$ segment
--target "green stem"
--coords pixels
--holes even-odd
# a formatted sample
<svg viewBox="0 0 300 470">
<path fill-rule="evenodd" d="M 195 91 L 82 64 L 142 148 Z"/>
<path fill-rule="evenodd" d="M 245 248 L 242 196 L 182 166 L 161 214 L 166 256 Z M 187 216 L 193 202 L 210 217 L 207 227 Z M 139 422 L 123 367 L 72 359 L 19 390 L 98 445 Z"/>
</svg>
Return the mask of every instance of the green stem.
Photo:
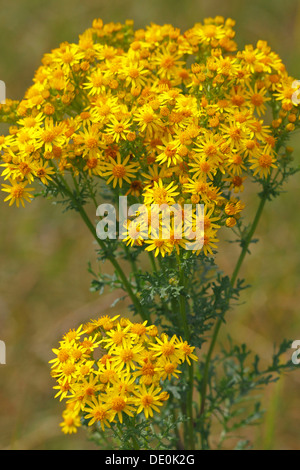
<svg viewBox="0 0 300 470">
<path fill-rule="evenodd" d="M 67 194 L 72 200 L 77 210 L 96 241 L 101 248 L 105 250 L 105 244 L 97 236 L 96 230 L 94 226 L 83 207 L 78 201 L 73 192 L 64 178 L 60 175 L 61 182 L 57 181 L 56 182 Z M 115 269 L 119 276 L 136 309 L 139 313 L 144 321 L 149 319 L 145 313 L 142 306 L 134 293 L 130 284 L 123 270 L 116 259 L 113 254 L 108 254 L 107 257 Z"/>
<path fill-rule="evenodd" d="M 153 271 L 153 272 L 157 272 L 157 269 L 154 256 L 152 252 L 148 252 L 149 257 Z"/>
<path fill-rule="evenodd" d="M 190 449 L 188 450 L 193 450 L 195 449 L 194 428 L 193 407 L 193 401 L 194 379 L 194 366 L 192 361 L 191 360 L 191 365 L 187 367 L 189 367 L 189 383 L 188 398 L 187 396 L 188 401 L 187 408 L 189 419 L 189 431 Z"/>
<path fill-rule="evenodd" d="M 250 244 L 257 227 L 259 221 L 266 202 L 267 200 L 267 193 L 266 195 L 262 197 L 258 208 L 254 218 L 253 222 L 246 238 L 245 241 L 244 245 L 239 257 L 234 271 L 231 278 L 231 282 L 232 286 L 234 286 L 236 279 L 244 259 L 248 251 L 249 244 Z"/>
<path fill-rule="evenodd" d="M 131 436 L 132 441 L 134 450 L 140 450 L 140 447 L 136 438 L 134 437 L 136 436 Z"/>
<path fill-rule="evenodd" d="M 132 270 L 138 289 L 140 288 L 139 274 L 139 270 L 136 262 L 132 256 L 131 255 L 130 249 L 128 247 L 124 242 L 122 246 L 122 247 L 124 251 L 125 255 L 131 266 Z"/>
<path fill-rule="evenodd" d="M 85 178 L 90 194 L 92 200 L 96 209 L 97 209 L 98 205 L 98 204 L 95 197 L 94 193 L 89 180 L 88 176 L 85 176 Z"/>
<path fill-rule="evenodd" d="M 107 257 L 113 266 L 115 270 L 118 274 L 137 311 L 139 312 L 143 320 L 143 321 L 148 320 L 148 316 L 145 315 L 143 308 L 138 299 L 134 293 L 130 284 L 123 270 L 116 259 L 113 255 L 108 254 Z M 106 248 L 102 241 L 97 236 L 96 231 L 94 227 L 86 213 L 82 207 L 80 207 L 79 212 L 82 218 L 91 232 L 97 242 L 102 249 Z"/>
<path fill-rule="evenodd" d="M 189 450 L 195 450 L 194 431 L 193 406 L 193 400 L 194 378 L 194 368 L 192 363 L 188 368 L 189 378 L 189 386 L 187 394 L 187 413 L 189 418 L 188 427 Z M 186 340 L 190 342 L 190 331 L 188 325 L 186 307 L 186 300 L 185 296 L 181 294 L 179 298 L 179 305 L 180 315 Z M 179 272 L 179 279 L 181 287 L 185 287 L 186 284 L 184 275 L 184 271 L 182 267 L 180 256 L 177 253 L 176 256 Z"/>
<path fill-rule="evenodd" d="M 233 287 L 235 283 L 240 269 L 246 255 L 253 236 L 258 224 L 268 196 L 267 192 L 261 199 L 260 203 L 251 226 L 246 238 L 245 238 L 243 247 L 234 270 L 231 279 L 231 286 Z M 205 406 L 210 362 L 221 326 L 223 322 L 223 317 L 220 316 L 216 323 L 210 345 L 206 358 L 203 375 L 202 384 L 200 395 L 201 399 L 200 416 L 203 414 Z"/>
<path fill-rule="evenodd" d="M 188 342 L 190 339 L 190 333 L 187 320 L 186 307 L 186 300 L 184 296 L 185 295 L 180 294 L 179 299 L 179 308 L 181 320 L 183 327 L 185 338 Z M 185 283 L 184 272 L 182 268 L 180 257 L 177 253 L 176 255 L 177 263 L 179 271 L 179 282 L 182 287 L 185 287 Z"/>
</svg>

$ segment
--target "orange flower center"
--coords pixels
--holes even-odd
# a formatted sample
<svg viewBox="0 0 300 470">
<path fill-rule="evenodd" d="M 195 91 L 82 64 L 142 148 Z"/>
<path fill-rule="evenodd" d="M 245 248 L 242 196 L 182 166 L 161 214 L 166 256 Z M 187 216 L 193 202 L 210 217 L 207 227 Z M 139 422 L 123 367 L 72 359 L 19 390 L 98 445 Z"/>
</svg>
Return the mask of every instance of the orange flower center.
<svg viewBox="0 0 300 470">
<path fill-rule="evenodd" d="M 261 155 L 259 159 L 259 165 L 264 168 L 269 168 L 271 166 L 272 162 L 272 156 L 265 154 L 263 155 Z"/>
<path fill-rule="evenodd" d="M 162 188 L 156 188 L 153 192 L 153 196 L 154 202 L 160 205 L 166 203 L 167 192 L 166 189 Z"/>
<path fill-rule="evenodd" d="M 134 354 L 132 350 L 128 349 L 125 349 L 121 352 L 120 356 L 123 362 L 130 362 L 133 358 Z"/>
<path fill-rule="evenodd" d="M 43 135 L 42 136 L 43 141 L 46 143 L 52 142 L 55 138 L 55 132 L 51 131 L 44 131 Z"/>
<path fill-rule="evenodd" d="M 98 144 L 98 139 L 94 137 L 90 137 L 88 138 L 87 138 L 86 142 L 86 146 L 89 148 L 96 148 Z"/>
<path fill-rule="evenodd" d="M 97 421 L 101 421 L 105 419 L 107 412 L 105 409 L 101 408 L 96 408 L 98 409 L 94 412 L 94 416 Z"/>
<path fill-rule="evenodd" d="M 154 118 L 152 113 L 148 112 L 145 112 L 143 115 L 143 120 L 145 123 L 149 123 L 153 121 Z"/>
<path fill-rule="evenodd" d="M 153 402 L 153 397 L 149 395 L 146 395 L 142 397 L 141 402 L 144 407 L 146 407 L 151 406 L 151 405 Z"/>
<path fill-rule="evenodd" d="M 211 170 L 211 165 L 207 162 L 205 161 L 200 163 L 200 168 L 202 172 L 207 173 Z"/>
<path fill-rule="evenodd" d="M 175 346 L 173 344 L 169 343 L 165 343 L 162 347 L 162 354 L 166 356 L 169 356 L 173 354 L 175 350 Z"/>
<path fill-rule="evenodd" d="M 62 351 L 59 351 L 58 356 L 57 356 L 59 361 L 62 363 L 62 362 L 66 362 L 68 360 L 69 356 L 69 355 L 68 351 L 64 350 L 60 350 Z"/>
<path fill-rule="evenodd" d="M 121 344 L 123 339 L 125 335 L 123 332 L 119 331 L 115 332 L 112 338 L 114 343 L 117 344 Z"/>
<path fill-rule="evenodd" d="M 125 408 L 126 404 L 125 400 L 121 397 L 116 397 L 114 398 L 113 398 L 111 403 L 111 407 L 113 410 L 118 412 L 123 410 Z"/>
<path fill-rule="evenodd" d="M 263 97 L 258 93 L 254 93 L 256 94 L 253 94 L 251 98 L 251 102 L 254 106 L 258 107 L 262 105 L 264 101 Z"/>
<path fill-rule="evenodd" d="M 118 178 L 123 178 L 126 174 L 126 168 L 121 164 L 116 164 L 112 170 L 113 175 Z"/>
<path fill-rule="evenodd" d="M 174 364 L 170 363 L 167 363 L 164 367 L 165 372 L 168 374 L 173 373 L 175 369 L 175 368 Z"/>
<path fill-rule="evenodd" d="M 166 57 L 162 60 L 161 65 L 163 68 L 168 69 L 174 66 L 174 58 L 172 56 L 168 56 Z"/>
<path fill-rule="evenodd" d="M 15 199 L 19 199 L 22 198 L 22 197 L 24 193 L 24 188 L 22 187 L 17 187 L 12 191 L 12 195 Z"/>
<path fill-rule="evenodd" d="M 130 69 L 128 72 L 129 76 L 132 78 L 136 79 L 140 74 L 138 69 L 132 68 L 134 69 Z"/>
</svg>

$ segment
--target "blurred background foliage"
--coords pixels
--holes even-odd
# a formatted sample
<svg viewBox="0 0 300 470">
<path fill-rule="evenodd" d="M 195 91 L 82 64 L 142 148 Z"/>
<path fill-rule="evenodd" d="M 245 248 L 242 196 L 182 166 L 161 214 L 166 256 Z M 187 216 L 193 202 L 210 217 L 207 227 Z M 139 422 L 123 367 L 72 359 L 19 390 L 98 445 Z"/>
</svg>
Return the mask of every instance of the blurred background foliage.
<svg viewBox="0 0 300 470">
<path fill-rule="evenodd" d="M 7 350 L 7 365 L 0 365 L 0 448 L 5 449 L 95 449 L 87 440 L 83 431 L 72 437 L 62 435 L 59 428 L 61 407 L 58 401 L 53 399 L 53 382 L 49 375 L 48 361 L 52 358 L 51 349 L 56 346 L 63 333 L 83 321 L 111 312 L 109 307 L 118 293 L 105 292 L 101 297 L 89 291 L 91 278 L 87 272 L 87 262 L 94 259 L 94 246 L 88 232 L 74 213 L 62 213 L 60 209 L 44 200 L 37 200 L 23 211 L 3 204 L 1 195 L 0 211 L 0 339 L 5 341 Z M 300 78 L 300 4 L 298 0 L 251 0 L 209 0 L 115 0 L 111 1 L 101 0 L 0 0 L 0 79 L 6 81 L 8 98 L 20 99 L 31 83 L 32 77 L 44 54 L 64 41 L 76 41 L 79 35 L 90 26 L 94 18 L 101 18 L 106 22 L 121 22 L 133 18 L 136 28 L 143 28 L 151 22 L 161 24 L 170 23 L 182 30 L 189 29 L 196 22 L 210 16 L 222 15 L 236 20 L 236 39 L 240 48 L 264 38 L 281 57 L 293 77 Z M 299 293 L 300 265 L 299 247 L 300 235 L 299 203 L 300 197 L 299 176 L 295 174 L 286 187 L 286 192 L 274 202 L 267 206 L 257 232 L 259 242 L 252 247 L 252 255 L 247 257 L 241 274 L 252 286 L 244 292 L 241 302 L 227 317 L 227 325 L 223 330 L 224 342 L 228 333 L 239 343 L 244 342 L 267 363 L 272 354 L 274 343 L 279 343 L 284 339 L 300 339 Z M 263 399 L 267 412 L 261 427 L 248 430 L 243 437 L 249 438 L 257 449 L 300 449 L 300 403 L 299 399 L 300 365 L 299 370 L 283 378 L 278 385 L 269 387 Z M 237 248 L 227 242 L 225 233 L 223 247 L 217 258 L 222 270 L 231 274 L 233 267 L 233 258 L 237 256 Z M 246 216 L 250 218 L 257 205 L 257 198 L 251 189 L 243 196 L 247 206 Z M 300 134 L 293 136 L 292 144 L 299 165 Z M 126 308 L 126 301 L 117 305 L 113 312 L 119 313 Z"/>
</svg>

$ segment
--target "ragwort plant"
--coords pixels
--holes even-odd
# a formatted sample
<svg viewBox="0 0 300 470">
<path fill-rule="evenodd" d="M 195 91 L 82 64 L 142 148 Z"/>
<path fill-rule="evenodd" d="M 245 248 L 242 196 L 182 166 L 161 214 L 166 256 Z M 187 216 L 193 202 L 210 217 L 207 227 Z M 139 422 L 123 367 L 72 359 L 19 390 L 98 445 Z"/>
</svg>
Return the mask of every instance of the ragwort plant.
<svg viewBox="0 0 300 470">
<path fill-rule="evenodd" d="M 5 200 L 20 207 L 40 196 L 63 205 L 65 210 L 74 210 L 86 225 L 97 244 L 97 263 L 89 263 L 88 270 L 92 276 L 91 289 L 101 295 L 105 288 L 121 288 L 130 300 L 129 311 L 123 316 L 103 315 L 79 326 L 72 325 L 53 351 L 55 358 L 50 360 L 56 397 L 67 403 L 63 413 L 62 431 L 69 435 L 84 425 L 88 436 L 102 448 L 141 449 L 201 449 L 222 448 L 227 437 L 242 435 L 244 427 L 260 421 L 263 412 L 260 398 L 252 394 L 276 379 L 292 365 L 281 360 L 291 343 L 283 341 L 268 367 L 263 367 L 245 344 L 237 345 L 231 340 L 214 355 L 219 333 L 227 313 L 237 303 L 246 284 L 239 276 L 240 268 L 254 241 L 254 234 L 266 204 L 278 196 L 289 176 L 296 172 L 288 139 L 299 127 L 298 82 L 289 76 L 279 56 L 262 40 L 241 50 L 236 47 L 233 19 L 207 18 L 184 33 L 171 25 L 152 24 L 144 29 L 134 30 L 133 22 L 104 24 L 99 18 L 80 36 L 77 44 L 65 42 L 44 56 L 30 87 L 21 101 L 8 100 L 0 108 L 1 121 L 10 124 L 8 135 L 0 137 L 1 165 Z M 146 210 L 137 218 L 130 216 L 116 231 L 116 237 L 98 237 L 95 219 L 88 215 L 108 201 L 118 209 L 119 196 L 126 196 L 131 204 L 141 204 Z M 231 274 L 223 273 L 215 263 L 215 253 L 226 249 L 217 238 L 226 231 L 232 233 L 241 252 Z M 247 205 L 242 197 L 245 185 L 254 187 L 258 196 L 258 207 L 252 223 L 246 223 L 244 217 Z M 157 213 L 151 212 L 152 206 L 176 209 L 171 215 L 169 237 L 160 236 L 163 223 Z M 193 209 L 184 226 L 181 218 L 188 203 Z M 205 208 L 201 222 L 195 217 L 198 204 Z M 103 268 L 103 262 L 112 263 L 114 273 L 110 276 Z M 216 422 L 219 426 L 219 440 L 210 438 Z M 195 247 L 192 237 L 201 232 L 202 244 Z M 238 438 L 236 448 L 245 448 L 250 444 Z M 203 351 L 204 343 L 208 343 L 206 355 Z M 148 269 L 142 268 L 149 259 Z"/>
</svg>

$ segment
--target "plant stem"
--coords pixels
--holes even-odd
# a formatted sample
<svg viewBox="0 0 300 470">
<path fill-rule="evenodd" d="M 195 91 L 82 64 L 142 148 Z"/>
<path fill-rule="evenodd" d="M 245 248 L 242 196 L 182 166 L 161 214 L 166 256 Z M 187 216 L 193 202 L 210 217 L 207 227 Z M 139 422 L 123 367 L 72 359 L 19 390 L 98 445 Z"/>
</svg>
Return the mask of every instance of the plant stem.
<svg viewBox="0 0 300 470">
<path fill-rule="evenodd" d="M 261 200 L 250 229 L 244 241 L 243 247 L 237 262 L 231 278 L 231 286 L 234 287 L 238 274 L 244 259 L 248 251 L 248 249 L 264 208 L 268 195 L 266 192 L 261 198 Z M 203 375 L 202 385 L 200 395 L 201 400 L 200 413 L 200 417 L 204 411 L 206 398 L 208 381 L 209 369 L 211 359 L 220 329 L 223 322 L 223 318 L 224 317 L 220 316 L 217 321 L 214 330 L 209 349 L 206 358 Z"/>
<path fill-rule="evenodd" d="M 267 193 L 266 195 L 262 197 L 258 208 L 254 218 L 253 222 L 246 238 L 245 241 L 244 245 L 239 257 L 235 268 L 231 278 L 231 282 L 232 286 L 234 286 L 236 279 L 244 259 L 247 253 L 249 245 L 255 232 L 267 199 Z"/>
<path fill-rule="evenodd" d="M 256 213 L 249 231 L 244 241 L 243 247 L 237 262 L 231 278 L 231 286 L 234 287 L 239 271 L 246 255 L 248 251 L 249 245 L 255 232 L 266 202 L 268 198 L 268 193 L 269 192 L 265 191 L 262 196 Z M 223 320 L 221 316 L 217 321 L 215 327 L 211 342 L 206 359 L 203 378 L 202 386 L 200 395 L 201 395 L 200 415 L 202 415 L 204 411 L 206 396 L 207 385 L 209 368 L 210 361 Z M 274 183 L 280 171 L 278 170 L 273 180 Z M 276 150 L 279 151 L 280 146 L 278 143 Z M 267 181 L 268 185 L 271 176 L 270 174 Z"/>
<path fill-rule="evenodd" d="M 139 444 L 138 443 L 135 437 L 136 436 L 131 436 L 132 441 L 134 449 L 135 450 L 140 450 Z"/>
<path fill-rule="evenodd" d="M 140 314 L 143 320 L 148 320 L 148 316 L 145 315 L 143 308 L 138 299 L 134 293 L 130 284 L 123 270 L 116 259 L 112 254 L 107 254 L 107 257 L 115 269 L 119 276 L 136 309 Z M 86 213 L 82 207 L 79 208 L 79 213 L 94 237 L 94 238 L 102 249 L 105 247 L 102 241 L 97 236 L 96 231 L 94 227 Z"/>
<path fill-rule="evenodd" d="M 179 302 L 179 308 L 181 320 L 185 337 L 185 338 L 188 342 L 190 339 L 190 332 L 188 326 L 186 310 L 186 300 L 184 295 L 180 293 Z M 180 257 L 177 253 L 176 255 L 177 263 L 179 271 L 179 282 L 182 287 L 185 287 L 184 271 L 183 271 L 181 263 Z"/>
<path fill-rule="evenodd" d="M 152 252 L 148 252 L 149 257 L 151 264 L 153 272 L 157 272 L 157 269 L 154 256 Z"/>
<path fill-rule="evenodd" d="M 96 230 L 94 226 L 83 207 L 78 201 L 76 197 L 64 178 L 60 175 L 61 182 L 56 180 L 56 184 L 63 189 L 64 192 L 70 197 L 81 217 L 84 222 L 98 244 L 102 249 L 105 249 L 105 246 L 102 240 L 100 240 L 97 236 Z M 137 311 L 141 316 L 144 321 L 149 319 L 145 313 L 141 304 L 138 299 L 134 293 L 130 284 L 123 270 L 116 259 L 113 254 L 108 253 L 107 257 L 115 269 L 119 276 Z"/>
<path fill-rule="evenodd" d="M 90 193 L 90 195 L 96 209 L 97 209 L 98 205 L 97 201 L 93 192 L 93 189 L 92 188 L 89 180 L 88 177 L 85 177 L 86 182 Z"/>
<path fill-rule="evenodd" d="M 193 400 L 194 378 L 194 368 L 192 363 L 188 366 L 189 380 L 189 386 L 187 394 L 187 413 L 189 418 L 188 427 L 189 449 L 194 450 L 195 448 L 194 433 L 193 405 Z M 186 299 L 184 295 L 180 293 L 179 302 L 179 306 L 180 316 L 186 341 L 189 341 L 191 336 L 189 328 L 187 319 L 186 304 Z M 184 271 L 182 267 L 181 260 L 179 254 L 176 254 L 176 256 L 179 272 L 179 279 L 181 287 L 185 287 L 185 282 Z"/>
</svg>

